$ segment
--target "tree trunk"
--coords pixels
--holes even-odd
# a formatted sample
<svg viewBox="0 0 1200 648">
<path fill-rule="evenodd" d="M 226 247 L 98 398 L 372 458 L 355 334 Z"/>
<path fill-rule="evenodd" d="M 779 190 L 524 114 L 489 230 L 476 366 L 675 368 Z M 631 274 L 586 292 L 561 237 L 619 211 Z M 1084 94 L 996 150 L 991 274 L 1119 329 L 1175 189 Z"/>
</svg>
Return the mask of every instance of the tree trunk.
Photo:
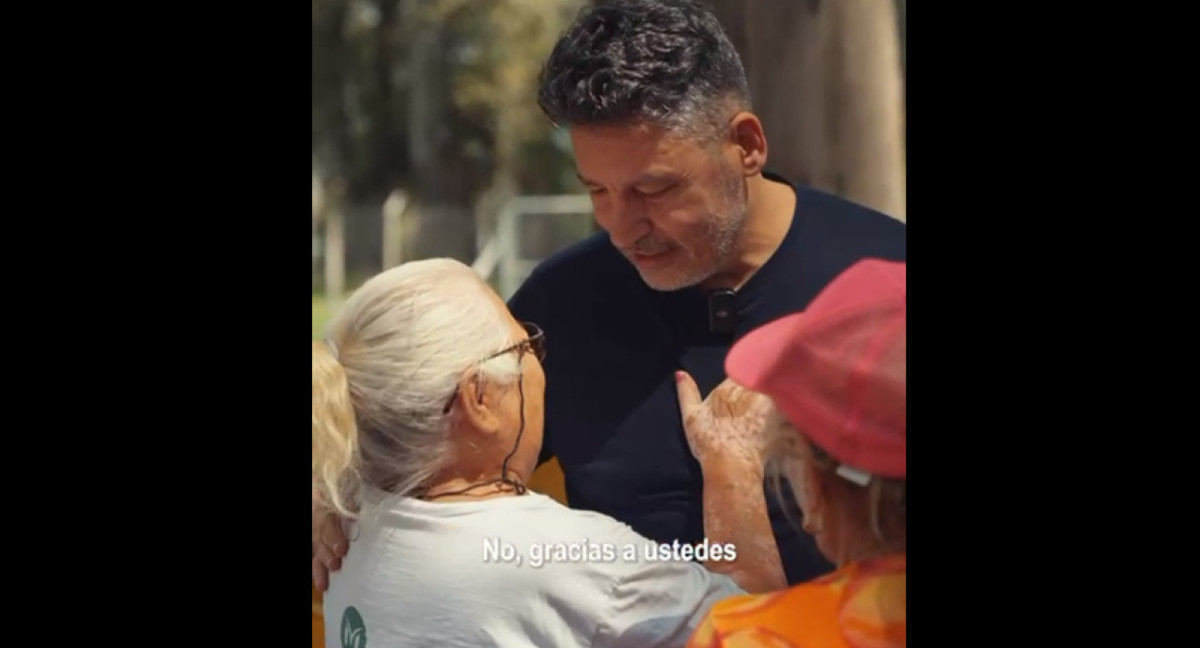
<svg viewBox="0 0 1200 648">
<path fill-rule="evenodd" d="M 769 142 L 768 167 L 797 182 L 835 193 L 903 220 L 905 216 L 905 167 L 902 71 L 900 61 L 899 27 L 894 3 L 880 0 L 796 0 L 788 3 L 769 0 L 718 0 L 716 10 L 742 57 L 748 75 L 756 113 L 763 122 Z"/>
<path fill-rule="evenodd" d="M 347 3 L 335 2 L 313 4 L 312 51 L 313 80 L 312 84 L 313 152 L 322 167 L 322 175 L 327 178 L 347 178 L 351 167 L 353 150 L 344 100 L 349 73 L 348 46 L 345 37 L 345 27 L 348 16 Z"/>
<path fill-rule="evenodd" d="M 345 202 L 345 183 L 336 179 L 326 191 L 327 204 L 325 214 L 324 283 L 326 301 L 335 307 L 342 299 L 345 291 L 345 220 L 344 216 Z"/>
<path fill-rule="evenodd" d="M 395 126 L 398 121 L 396 94 L 393 82 L 393 74 L 400 59 L 396 54 L 395 44 L 398 39 L 399 17 L 399 6 L 396 0 L 374 0 L 380 16 L 375 29 L 374 84 L 376 88 L 376 105 L 371 112 L 374 123 L 372 127 L 374 147 L 373 154 L 374 159 L 372 185 L 376 189 L 389 191 L 397 187 L 403 179 L 400 172 L 404 169 L 403 151 L 406 142 Z"/>
<path fill-rule="evenodd" d="M 471 206 L 471 175 L 465 171 L 468 165 L 456 149 L 453 133 L 456 119 L 451 80 L 452 33 L 447 20 L 436 19 L 418 0 L 404 0 L 404 22 L 410 26 L 411 41 L 409 78 L 413 83 L 409 97 L 409 118 L 410 166 L 413 178 L 412 204 L 415 235 L 406 238 L 404 258 L 452 257 L 469 264 L 475 259 L 474 215 Z"/>
<path fill-rule="evenodd" d="M 906 219 L 906 192 L 903 111 L 899 37 L 894 3 L 877 0 L 843 0 L 830 5 L 833 12 L 834 81 L 831 87 L 835 140 L 831 162 L 836 174 L 839 193 L 902 220 Z"/>
</svg>

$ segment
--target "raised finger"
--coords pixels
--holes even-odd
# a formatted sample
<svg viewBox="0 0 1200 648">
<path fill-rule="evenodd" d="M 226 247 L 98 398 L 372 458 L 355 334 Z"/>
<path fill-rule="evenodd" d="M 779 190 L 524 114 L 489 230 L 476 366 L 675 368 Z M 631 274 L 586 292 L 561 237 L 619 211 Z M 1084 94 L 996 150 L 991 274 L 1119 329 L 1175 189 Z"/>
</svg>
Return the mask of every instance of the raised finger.
<svg viewBox="0 0 1200 648">
<path fill-rule="evenodd" d="M 326 592 L 328 585 L 328 571 L 324 565 L 318 558 L 314 558 L 312 562 L 312 575 L 314 586 L 321 592 Z"/>
<path fill-rule="evenodd" d="M 336 515 L 330 514 L 325 516 L 321 521 L 321 525 L 318 534 L 319 544 L 326 547 L 336 556 L 340 557 L 345 555 L 347 549 L 347 545 L 345 536 L 340 519 Z"/>
<path fill-rule="evenodd" d="M 688 373 L 683 371 L 676 371 L 675 376 L 678 400 L 681 416 L 685 423 L 696 412 L 703 402 L 697 385 Z"/>
<path fill-rule="evenodd" d="M 341 557 L 328 547 L 318 542 L 314 556 L 314 560 L 318 562 L 330 571 L 337 571 L 340 567 Z"/>
</svg>

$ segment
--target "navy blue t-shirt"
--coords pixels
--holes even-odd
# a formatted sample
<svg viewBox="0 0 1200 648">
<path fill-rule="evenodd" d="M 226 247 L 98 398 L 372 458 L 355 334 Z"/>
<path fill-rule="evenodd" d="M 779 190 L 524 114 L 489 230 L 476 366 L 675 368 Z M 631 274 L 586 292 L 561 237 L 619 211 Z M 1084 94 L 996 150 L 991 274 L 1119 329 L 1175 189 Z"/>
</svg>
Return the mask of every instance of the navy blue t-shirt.
<svg viewBox="0 0 1200 648">
<path fill-rule="evenodd" d="M 557 456 L 564 473 L 569 506 L 601 512 L 628 524 L 637 532 L 658 542 L 700 543 L 703 539 L 702 476 L 684 435 L 672 373 L 682 368 L 691 374 L 705 396 L 724 379 L 724 359 L 733 341 L 760 325 L 804 308 L 829 281 L 863 257 L 906 260 L 906 226 L 895 219 L 823 192 L 795 185 L 797 205 L 790 229 L 778 250 L 736 294 L 738 323 L 733 334 L 710 333 L 707 292 L 698 288 L 663 293 L 647 287 L 631 263 L 612 246 L 606 234 L 597 234 L 541 262 L 509 302 L 516 319 L 535 322 L 545 331 L 547 344 L 545 432 L 542 461 Z M 831 571 L 832 565 L 821 556 L 812 539 L 799 529 L 800 515 L 785 484 L 782 505 L 767 481 L 767 504 L 788 580 L 792 585 Z M 770 180 L 786 182 L 777 176 L 765 174 Z"/>
</svg>

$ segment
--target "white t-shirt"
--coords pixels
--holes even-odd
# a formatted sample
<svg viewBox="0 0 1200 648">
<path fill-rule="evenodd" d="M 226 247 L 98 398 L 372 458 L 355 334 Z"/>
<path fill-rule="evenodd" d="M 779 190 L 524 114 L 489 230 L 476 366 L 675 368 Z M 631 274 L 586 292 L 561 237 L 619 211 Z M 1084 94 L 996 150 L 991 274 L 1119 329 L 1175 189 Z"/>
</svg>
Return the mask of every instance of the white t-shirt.
<svg viewBox="0 0 1200 648">
<path fill-rule="evenodd" d="M 710 572 L 698 563 L 675 556 L 622 523 L 601 514 L 570 509 L 543 495 L 531 494 L 469 502 L 430 502 L 412 499 L 392 500 L 385 507 L 366 507 L 358 524 L 350 530 L 351 545 L 339 571 L 333 573 L 323 601 L 328 648 L 443 647 L 483 648 L 488 646 L 555 648 L 578 646 L 682 646 L 714 602 L 743 592 L 730 578 Z"/>
</svg>

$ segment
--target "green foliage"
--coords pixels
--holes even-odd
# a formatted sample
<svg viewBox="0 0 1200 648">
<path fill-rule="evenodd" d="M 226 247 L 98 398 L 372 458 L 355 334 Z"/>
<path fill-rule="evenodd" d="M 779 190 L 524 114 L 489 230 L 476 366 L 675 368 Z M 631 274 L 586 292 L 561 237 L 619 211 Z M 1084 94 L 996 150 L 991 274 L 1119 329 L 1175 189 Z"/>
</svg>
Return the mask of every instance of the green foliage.
<svg viewBox="0 0 1200 648">
<path fill-rule="evenodd" d="M 325 325 L 331 315 L 328 306 L 324 297 L 319 295 L 313 295 L 312 300 L 312 340 L 322 339 Z"/>
<path fill-rule="evenodd" d="M 562 167 L 571 165 L 568 154 L 548 144 L 553 130 L 536 105 L 536 82 L 541 63 L 580 4 L 579 0 L 312 0 L 313 48 L 312 143 L 314 164 L 323 176 L 345 179 L 348 200 L 379 198 L 395 187 L 412 188 L 419 194 L 431 182 L 414 165 L 413 147 L 433 148 L 436 161 L 454 165 L 454 174 L 468 174 L 467 193 L 476 195 L 499 178 L 520 184 L 529 179 L 560 178 Z M 413 122 L 413 105 L 420 105 L 425 114 Z"/>
</svg>

